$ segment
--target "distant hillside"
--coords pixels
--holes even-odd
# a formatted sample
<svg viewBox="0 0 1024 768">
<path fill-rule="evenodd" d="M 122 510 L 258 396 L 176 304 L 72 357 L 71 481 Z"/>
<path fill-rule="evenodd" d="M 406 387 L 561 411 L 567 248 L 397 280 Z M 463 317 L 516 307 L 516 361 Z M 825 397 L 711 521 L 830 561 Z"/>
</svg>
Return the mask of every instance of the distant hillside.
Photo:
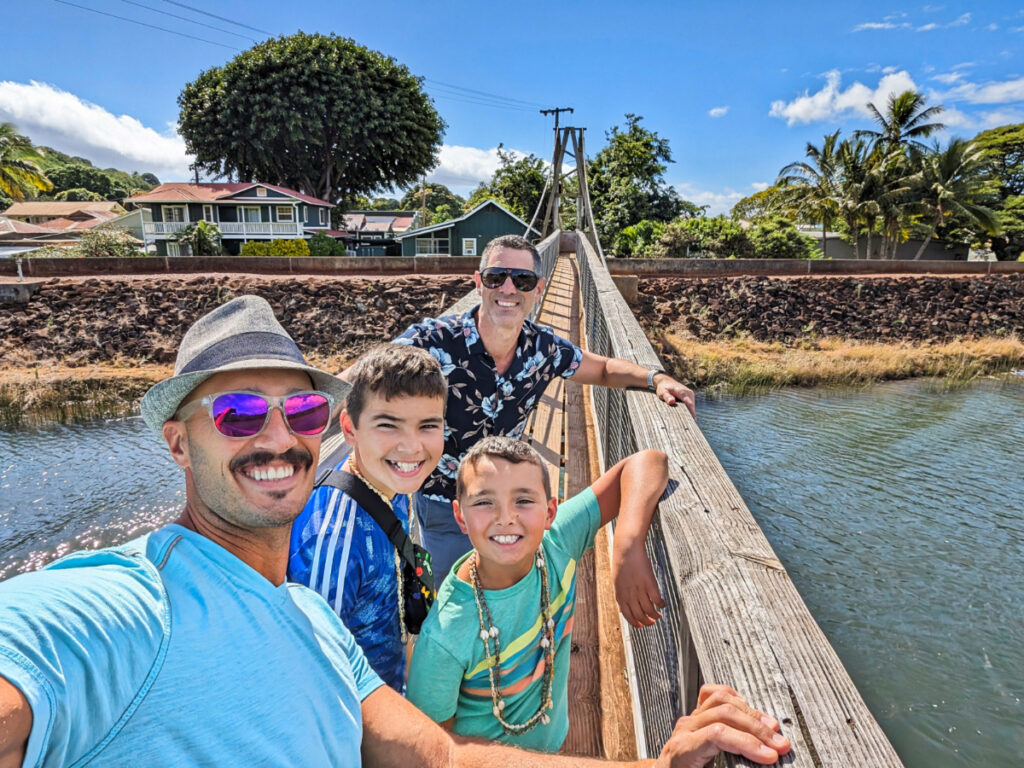
<svg viewBox="0 0 1024 768">
<path fill-rule="evenodd" d="M 154 173 L 131 173 L 114 168 L 97 169 L 88 158 L 69 155 L 47 146 L 37 146 L 38 151 L 44 156 L 40 166 L 53 185 L 53 189 L 30 199 L 41 200 L 114 200 L 121 202 L 124 198 L 140 192 L 148 191 L 161 183 Z M 0 192 L 0 211 L 5 210 L 13 201 Z"/>
</svg>

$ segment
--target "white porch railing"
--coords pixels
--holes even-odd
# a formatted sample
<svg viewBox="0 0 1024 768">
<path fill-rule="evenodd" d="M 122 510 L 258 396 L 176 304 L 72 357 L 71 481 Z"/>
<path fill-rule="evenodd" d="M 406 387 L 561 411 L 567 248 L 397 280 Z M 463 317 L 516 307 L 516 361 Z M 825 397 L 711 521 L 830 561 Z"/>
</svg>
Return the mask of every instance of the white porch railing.
<svg viewBox="0 0 1024 768">
<path fill-rule="evenodd" d="M 153 235 L 171 235 L 183 231 L 188 225 L 188 223 L 182 222 L 154 222 L 144 224 L 144 230 L 146 234 Z"/>
<path fill-rule="evenodd" d="M 302 237 L 304 233 L 300 223 L 292 222 L 220 222 L 215 224 L 224 236 L 277 236 Z M 172 235 L 182 231 L 188 226 L 189 222 L 153 222 L 144 224 L 144 230 L 147 235 Z"/>
<path fill-rule="evenodd" d="M 298 237 L 302 236 L 303 232 L 301 226 L 294 222 L 222 222 L 218 224 L 223 235 L 250 235 L 254 236 L 283 235 Z"/>
</svg>

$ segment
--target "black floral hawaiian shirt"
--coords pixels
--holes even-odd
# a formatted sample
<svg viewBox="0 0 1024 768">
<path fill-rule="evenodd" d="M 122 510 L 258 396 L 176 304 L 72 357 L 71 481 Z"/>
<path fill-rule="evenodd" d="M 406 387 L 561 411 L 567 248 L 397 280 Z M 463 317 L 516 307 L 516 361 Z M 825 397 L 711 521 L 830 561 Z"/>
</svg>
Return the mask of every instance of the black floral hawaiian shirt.
<svg viewBox="0 0 1024 768">
<path fill-rule="evenodd" d="M 439 362 L 448 382 L 444 453 L 437 468 L 425 482 L 421 490 L 429 498 L 441 500 L 454 499 L 456 472 L 460 461 L 472 445 L 485 436 L 494 435 L 522 436 L 529 416 L 550 381 L 558 376 L 569 378 L 574 375 L 582 359 L 582 350 L 547 327 L 526 320 L 520 333 L 514 359 L 504 375 L 497 375 L 494 362 L 480 338 L 475 321 L 477 307 L 464 314 L 426 320 L 411 326 L 392 342 L 425 348 Z"/>
</svg>

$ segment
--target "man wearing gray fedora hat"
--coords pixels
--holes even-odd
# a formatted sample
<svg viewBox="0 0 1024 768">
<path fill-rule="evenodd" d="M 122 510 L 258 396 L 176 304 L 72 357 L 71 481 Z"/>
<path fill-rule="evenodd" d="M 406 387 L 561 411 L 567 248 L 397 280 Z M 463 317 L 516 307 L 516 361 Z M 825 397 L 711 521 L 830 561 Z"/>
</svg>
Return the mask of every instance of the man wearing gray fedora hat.
<svg viewBox="0 0 1024 768">
<path fill-rule="evenodd" d="M 145 422 L 165 440 L 186 481 L 186 506 L 176 522 L 120 547 L 71 554 L 41 570 L 0 582 L 0 766 L 291 766 L 426 765 L 507 766 L 588 765 L 590 761 L 529 754 L 490 744 L 460 744 L 377 678 L 346 628 L 318 593 L 285 581 L 290 527 L 311 491 L 322 435 L 348 388 L 342 381 L 309 365 L 262 298 L 245 295 L 219 307 L 192 325 L 182 341 L 173 376 L 153 387 L 142 400 Z M 733 690 L 718 686 L 704 695 L 696 713 L 680 721 L 658 764 L 699 766 L 722 747 L 770 763 L 784 750 L 772 741 L 777 723 L 749 707 Z"/>
</svg>

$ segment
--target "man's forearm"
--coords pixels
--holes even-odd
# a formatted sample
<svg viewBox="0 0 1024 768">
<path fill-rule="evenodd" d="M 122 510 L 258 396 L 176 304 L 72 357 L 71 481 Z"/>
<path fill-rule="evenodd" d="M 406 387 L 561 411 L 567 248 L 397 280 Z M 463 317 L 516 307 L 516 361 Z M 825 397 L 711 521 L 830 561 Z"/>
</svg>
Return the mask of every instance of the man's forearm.
<svg viewBox="0 0 1024 768">
<path fill-rule="evenodd" d="M 457 744 L 454 754 L 454 768 L 605 768 L 645 766 L 654 766 L 655 760 L 645 760 L 637 762 L 624 762 L 531 752 L 493 744 L 473 743 Z"/>
<path fill-rule="evenodd" d="M 616 358 L 609 358 L 605 364 L 604 379 L 603 386 L 619 389 L 626 388 L 647 388 L 649 369 L 628 361 Z"/>
</svg>

